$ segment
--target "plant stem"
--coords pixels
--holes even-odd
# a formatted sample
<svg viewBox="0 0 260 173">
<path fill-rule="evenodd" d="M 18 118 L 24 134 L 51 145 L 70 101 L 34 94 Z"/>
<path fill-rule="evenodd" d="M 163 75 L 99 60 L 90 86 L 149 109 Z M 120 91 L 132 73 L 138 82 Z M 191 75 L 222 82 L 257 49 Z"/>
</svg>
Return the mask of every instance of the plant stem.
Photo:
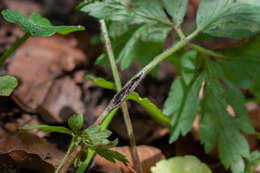
<svg viewBox="0 0 260 173">
<path fill-rule="evenodd" d="M 137 151 L 136 142 L 135 138 L 131 121 L 129 113 L 126 102 L 123 102 L 121 105 L 122 112 L 123 114 L 124 120 L 127 130 L 129 136 L 130 144 L 130 150 L 133 161 L 133 164 L 135 169 L 138 173 L 142 173 L 142 169 L 140 161 L 138 155 Z M 116 64 L 114 54 L 113 52 L 111 43 L 107 29 L 106 24 L 104 20 L 100 20 L 101 28 L 105 43 L 106 48 L 107 50 L 110 63 L 112 71 L 116 86 L 117 91 L 119 91 L 122 89 L 122 85 L 121 84 L 118 70 Z"/>
<path fill-rule="evenodd" d="M 72 153 L 75 148 L 74 138 L 73 138 L 69 147 L 65 155 L 59 165 L 55 171 L 55 173 L 59 173 L 60 169 L 61 169 L 68 158 L 68 156 Z"/>
<path fill-rule="evenodd" d="M 185 39 L 185 35 L 179 25 L 178 26 L 174 25 L 174 28 L 177 34 L 180 38 L 180 40 L 181 40 Z"/>
<path fill-rule="evenodd" d="M 185 39 L 181 40 L 168 49 L 164 51 L 164 52 L 157 56 L 148 64 L 140 71 L 129 80 L 125 85 L 114 97 L 105 109 L 101 114 L 94 124 L 96 125 L 102 123 L 104 119 L 105 119 L 109 112 L 113 110 L 116 106 L 114 104 L 114 98 L 116 98 L 123 93 L 121 92 L 126 89 L 131 81 L 136 81 L 134 80 L 138 78 L 138 79 L 134 84 L 130 91 L 121 98 L 120 103 L 116 104 L 119 105 L 131 94 L 131 93 L 139 84 L 146 75 L 156 66 L 162 61 L 175 52 L 179 50 L 189 43 L 190 41 L 200 33 L 200 30 L 195 30 L 194 32 L 187 37 Z"/>
<path fill-rule="evenodd" d="M 27 33 L 25 35 L 13 44 L 10 48 L 6 50 L 2 56 L 0 58 L 0 67 L 2 67 L 2 66 L 8 57 L 19 47 L 31 36 L 29 35 L 31 34 Z"/>
<path fill-rule="evenodd" d="M 93 150 L 89 150 L 87 156 L 87 157 L 77 170 L 77 172 L 75 173 L 84 173 L 84 172 L 88 166 L 95 154 L 95 151 Z M 116 109 L 115 109 L 109 113 L 109 114 L 105 119 L 101 125 L 102 130 L 107 129 L 107 128 L 109 125 L 111 121 L 115 115 L 118 109 L 117 107 Z"/>
<path fill-rule="evenodd" d="M 187 44 L 193 49 L 203 53 L 209 55 L 219 58 L 228 58 L 228 57 L 221 54 L 208 49 L 204 48 L 192 43 Z"/>
</svg>

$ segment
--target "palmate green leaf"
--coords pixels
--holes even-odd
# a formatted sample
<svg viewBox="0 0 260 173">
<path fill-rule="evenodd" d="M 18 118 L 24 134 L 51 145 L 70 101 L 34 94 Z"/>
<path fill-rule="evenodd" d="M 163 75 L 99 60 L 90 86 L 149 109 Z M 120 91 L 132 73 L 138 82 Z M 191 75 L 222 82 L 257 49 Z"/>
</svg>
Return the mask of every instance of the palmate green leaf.
<svg viewBox="0 0 260 173">
<path fill-rule="evenodd" d="M 250 158 L 247 159 L 246 168 L 246 169 L 245 173 L 251 173 L 255 172 L 256 169 L 259 164 L 260 159 L 260 155 L 259 151 L 255 150 L 257 151 L 254 151 L 250 153 Z"/>
<path fill-rule="evenodd" d="M 226 59 L 218 60 L 224 70 L 225 74 L 229 80 L 237 86 L 244 89 L 248 89 L 258 98 L 260 98 L 260 84 L 259 86 L 260 78 L 260 56 L 259 52 L 260 40 L 260 35 L 257 35 L 256 37 L 249 40 L 247 42 L 233 48 L 229 49 L 223 50 L 223 53 L 230 58 Z"/>
<path fill-rule="evenodd" d="M 110 35 L 112 39 L 113 50 L 115 54 L 117 64 L 119 61 L 121 70 L 124 70 L 130 66 L 137 58 L 140 59 L 141 65 L 144 66 L 154 57 L 163 51 L 163 44 L 172 25 L 170 21 L 168 20 L 161 3 L 157 0 L 149 0 L 151 1 L 143 0 L 124 1 L 114 0 L 107 0 L 105 1 L 92 3 L 87 5 L 80 10 L 85 12 L 92 16 L 100 19 L 104 19 L 111 22 L 109 27 Z M 96 62 L 98 64 L 109 64 L 108 59 L 106 54 L 104 54 L 98 58 Z"/>
<path fill-rule="evenodd" d="M 151 168 L 151 172 L 154 173 L 212 173 L 212 172 L 206 164 L 202 162 L 197 158 L 197 157 L 188 155 L 183 157 L 181 156 L 173 157 L 169 159 L 165 160 L 162 160 L 156 163 L 156 165 Z"/>
<path fill-rule="evenodd" d="M 202 82 L 204 77 L 204 73 L 201 74 L 196 76 L 195 76 L 194 80 L 188 85 L 190 86 L 185 86 L 184 82 L 182 79 L 180 82 L 185 91 L 184 97 L 183 97 L 181 101 L 180 99 L 181 105 L 176 114 L 172 117 L 171 122 L 171 134 L 169 142 L 171 143 L 177 140 L 181 133 L 183 137 L 184 136 L 191 130 L 193 121 L 194 121 L 200 104 L 199 94 L 200 88 L 201 90 Z M 174 102 L 173 105 L 171 106 L 174 106 Z"/>
<path fill-rule="evenodd" d="M 256 0 L 202 0 L 199 7 L 197 14 L 197 18 L 196 20 L 198 29 L 210 35 L 219 37 L 240 38 L 249 37 L 256 33 L 260 30 L 260 1 Z"/>
<path fill-rule="evenodd" d="M 133 0 L 132 3 L 133 12 L 135 15 L 135 21 L 142 23 L 156 22 L 158 25 L 157 21 L 158 22 L 170 25 L 171 24 L 168 20 L 163 8 L 162 4 L 159 1 L 155 0 L 148 0 L 150 1 L 144 0 Z"/>
<path fill-rule="evenodd" d="M 225 98 L 227 102 L 233 109 L 237 117 L 234 121 L 237 127 L 238 127 L 242 130 L 247 133 L 254 133 L 255 131 L 251 124 L 250 120 L 248 116 L 248 112 L 246 107 L 245 104 L 245 100 L 243 95 L 238 88 L 234 86 L 231 82 L 226 79 L 223 79 L 223 87 L 224 87 L 226 91 L 225 94 Z"/>
<path fill-rule="evenodd" d="M 88 4 L 80 9 L 83 12 L 85 12 L 94 17 L 101 19 L 109 20 L 114 21 L 127 21 L 130 23 L 140 24 L 141 23 L 154 23 L 160 22 L 169 25 L 171 25 L 167 18 L 167 17 L 163 10 L 162 5 L 159 1 L 155 0 L 145 1 L 147 0 L 136 0 L 125 2 L 127 1 L 113 0 L 106 0 L 102 2 L 96 2 Z"/>
<path fill-rule="evenodd" d="M 71 116 L 68 120 L 68 124 L 73 131 L 73 132 L 78 133 L 79 133 L 79 132 L 83 125 L 84 121 L 84 119 L 83 114 L 78 114 L 80 115 L 75 115 Z"/>
<path fill-rule="evenodd" d="M 28 18 L 21 14 L 15 11 L 9 10 L 4 10 L 1 12 L 5 20 L 12 23 L 20 24 L 23 30 L 28 33 L 33 37 L 42 36 L 50 36 L 56 33 L 63 34 L 68 34 L 75 31 L 84 30 L 84 27 L 82 26 L 52 26 L 48 19 L 42 17 L 38 14 L 36 13 L 32 13 L 30 17 Z"/>
<path fill-rule="evenodd" d="M 167 11 L 171 16 L 174 20 L 177 26 L 181 25 L 183 23 L 183 19 L 185 15 L 187 8 L 188 4 L 188 0 L 162 0 L 162 2 Z"/>
<path fill-rule="evenodd" d="M 169 125 L 169 119 L 162 113 L 160 109 L 147 98 L 141 98 L 137 92 L 133 92 L 128 96 L 127 100 L 131 100 L 136 102 L 141 105 L 152 118 L 157 122 L 163 124 Z M 116 91 L 116 87 L 114 83 L 106 80 L 102 78 L 97 78 L 90 76 L 88 76 L 88 79 L 95 83 L 97 85 L 103 88 L 112 90 Z M 161 118 L 158 118 L 159 117 Z"/>
<path fill-rule="evenodd" d="M 141 62 L 145 62 L 141 65 L 144 66 L 154 57 L 163 51 L 163 44 L 165 40 L 170 29 L 170 27 L 157 25 L 158 26 L 152 25 L 142 25 L 133 33 L 131 37 L 124 46 L 120 52 L 119 57 L 119 61 L 121 61 L 121 67 L 120 65 L 121 70 L 124 70 L 130 66 L 135 60 L 137 57 Z M 147 60 L 148 58 L 148 62 L 141 61 L 143 60 Z"/>
<path fill-rule="evenodd" d="M 18 83 L 15 77 L 6 75 L 4 76 L 0 76 L 0 96 L 8 96 L 12 93 L 13 89 L 17 87 Z"/>
<path fill-rule="evenodd" d="M 124 163 L 128 163 L 128 161 L 126 157 L 120 153 L 116 151 L 112 150 L 102 149 L 99 148 L 95 150 L 99 155 L 112 162 L 115 163 L 116 159 L 117 160 Z"/>
<path fill-rule="evenodd" d="M 85 12 L 94 17 L 107 20 L 120 21 L 125 20 L 129 18 L 129 15 L 127 11 L 128 10 L 126 5 L 124 3 L 117 0 L 105 0 L 107 1 L 100 2 L 96 2 L 88 4 L 81 8 L 80 11 Z"/>
<path fill-rule="evenodd" d="M 82 131 L 82 132 L 83 137 L 85 137 L 86 141 L 84 141 L 90 145 L 96 146 L 99 145 L 105 145 L 110 143 L 110 141 L 106 139 L 112 134 L 112 132 L 106 129 L 103 130 L 101 127 L 102 126 L 92 126 Z"/>
<path fill-rule="evenodd" d="M 175 79 L 171 86 L 168 96 L 164 104 L 163 109 L 163 113 L 168 116 L 171 116 L 176 114 L 180 108 L 182 103 L 182 101 L 184 97 L 185 92 L 185 88 L 182 80 L 178 79 Z"/>
<path fill-rule="evenodd" d="M 28 126 L 20 127 L 20 129 L 27 130 L 38 129 L 48 133 L 50 133 L 54 132 L 67 134 L 72 136 L 73 134 L 74 133 L 70 130 L 64 127 L 60 126 L 56 126 L 42 125 L 38 125 L 34 126 Z"/>
<path fill-rule="evenodd" d="M 200 130 L 199 134 L 200 136 L 200 140 L 205 146 L 206 152 L 210 152 L 218 140 L 218 150 L 221 161 L 226 168 L 231 168 L 234 173 L 242 173 L 244 170 L 244 162 L 242 157 L 249 157 L 249 146 L 246 140 L 236 127 L 234 122 L 232 121 L 232 117 L 226 112 L 226 108 L 221 99 L 221 94 L 218 96 L 212 94 L 214 91 L 209 90 L 206 84 L 206 97 L 204 101 L 204 106 L 203 111 L 201 117 L 200 126 Z"/>
<path fill-rule="evenodd" d="M 166 100 L 164 104 L 163 113 L 168 116 L 171 116 L 176 114 L 181 107 L 182 101 L 184 98 L 186 88 L 194 77 L 196 73 L 196 68 L 197 52 L 192 50 L 187 52 L 181 57 L 180 68 L 181 79 L 175 79 L 171 86 L 170 91 Z"/>
<path fill-rule="evenodd" d="M 244 136 L 240 132 L 239 130 L 242 130 L 248 133 L 254 133 L 254 130 L 247 116 L 247 111 L 244 105 L 244 100 L 243 96 L 237 88 L 230 82 L 226 79 L 222 68 L 216 63 L 210 60 L 207 63 L 207 72 L 204 89 L 205 95 L 202 106 L 202 110 L 200 120 L 200 133 L 199 131 L 200 140 L 204 145 L 206 153 L 207 152 L 211 151 L 218 141 L 218 150 L 221 161 L 226 168 L 230 168 L 233 173 L 242 173 L 245 169 L 245 163 L 243 158 L 249 157 L 249 146 Z M 233 118 L 226 110 L 228 105 L 232 106 L 237 118 Z"/>
<path fill-rule="evenodd" d="M 190 51 L 186 53 L 181 57 L 180 72 L 181 76 L 179 79 L 175 79 L 171 87 L 168 97 L 165 102 L 164 105 L 163 113 L 167 115 L 167 116 L 171 116 L 171 133 L 170 142 L 174 142 L 178 138 L 180 134 L 185 135 L 191 130 L 192 124 L 196 116 L 200 101 L 199 98 L 199 93 L 204 75 L 202 74 L 198 75 L 197 70 L 196 70 L 199 66 L 199 62 L 197 56 L 197 51 Z"/>
<path fill-rule="evenodd" d="M 132 36 L 140 26 L 141 25 L 128 25 L 128 23 L 124 22 L 111 22 L 109 26 L 109 34 L 111 38 L 112 45 L 113 51 L 115 55 L 116 59 L 115 59 L 117 64 L 120 60 L 119 55 L 121 51 L 125 46 L 126 43 L 130 40 Z M 96 64 L 109 66 L 110 64 L 109 59 L 106 53 L 104 53 L 96 60 Z"/>
</svg>

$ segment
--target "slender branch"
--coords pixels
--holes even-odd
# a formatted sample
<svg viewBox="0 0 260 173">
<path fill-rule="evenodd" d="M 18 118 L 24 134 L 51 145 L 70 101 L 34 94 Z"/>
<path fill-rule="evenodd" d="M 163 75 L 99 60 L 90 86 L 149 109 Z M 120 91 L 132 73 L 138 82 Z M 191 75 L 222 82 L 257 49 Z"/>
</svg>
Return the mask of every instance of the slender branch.
<svg viewBox="0 0 260 173">
<path fill-rule="evenodd" d="M 133 161 L 133 163 L 134 167 L 137 172 L 142 173 L 142 169 L 140 161 L 138 155 L 137 150 L 135 137 L 133 131 L 133 129 L 129 113 L 126 102 L 123 102 L 121 106 L 122 111 L 124 119 L 129 137 L 130 141 L 130 149 Z M 113 52 L 111 43 L 107 29 L 106 24 L 104 20 L 100 20 L 101 28 L 105 43 L 105 44 L 108 54 L 112 71 L 116 86 L 117 91 L 119 91 L 122 89 L 122 85 L 121 84 L 118 70 L 116 64 L 114 54 Z"/>
<path fill-rule="evenodd" d="M 70 156 L 66 161 L 64 164 L 65 165 L 61 168 L 59 173 L 67 173 L 68 170 L 73 163 L 78 154 L 81 152 L 81 147 L 79 144 L 70 155 Z"/>
<path fill-rule="evenodd" d="M 180 40 L 181 40 L 185 39 L 185 35 L 180 26 L 178 25 L 179 26 L 173 25 L 175 30 L 177 34 L 180 38 Z"/>
<path fill-rule="evenodd" d="M 72 139 L 71 143 L 65 155 L 59 165 L 55 171 L 55 173 L 59 173 L 60 169 L 62 168 L 64 164 L 67 160 L 69 155 L 72 153 L 75 148 L 74 145 L 75 147 L 74 139 Z"/>
<path fill-rule="evenodd" d="M 2 66 L 8 57 L 19 47 L 31 36 L 29 35 L 31 34 L 27 33 L 25 35 L 13 44 L 10 48 L 6 50 L 4 54 L 0 57 L 0 67 L 2 67 Z"/>
<path fill-rule="evenodd" d="M 77 172 L 75 173 L 84 173 L 86 169 L 91 161 L 95 154 L 95 151 L 90 149 L 91 150 L 88 150 L 87 158 L 84 161 L 77 170 Z M 110 113 L 109 114 L 102 123 L 101 126 L 101 127 L 103 130 L 108 128 L 109 125 L 114 116 L 118 109 L 117 107 L 116 109 L 115 109 Z"/>
<path fill-rule="evenodd" d="M 163 60 L 167 58 L 168 56 L 182 48 L 190 41 L 200 33 L 200 30 L 195 30 L 195 31 L 183 40 L 179 41 L 178 43 L 174 45 L 170 48 L 159 55 L 151 62 L 146 66 L 138 73 L 128 81 L 125 85 L 114 97 L 109 104 L 101 114 L 94 124 L 95 125 L 101 124 L 102 128 L 107 128 L 116 111 L 117 111 L 117 108 L 124 99 L 130 94 L 131 94 L 131 91 L 126 94 L 118 105 L 113 105 L 114 103 L 115 98 L 121 94 L 124 89 L 128 86 L 130 82 L 139 77 L 139 80 L 136 81 L 138 82 L 133 84 L 135 84 L 134 88 L 130 88 L 134 90 L 138 85 L 144 77 L 153 67 L 157 65 Z M 83 162 L 79 168 L 76 173 L 83 173 L 86 168 L 94 156 L 95 152 L 91 150 L 88 154 L 87 159 Z"/>
<path fill-rule="evenodd" d="M 191 48 L 203 53 L 209 55 L 219 58 L 228 58 L 228 57 L 224 55 L 208 49 L 204 48 L 192 43 L 187 44 L 190 46 L 188 47 L 192 47 Z"/>
<path fill-rule="evenodd" d="M 189 43 L 190 41 L 200 33 L 200 30 L 195 30 L 195 31 L 183 40 L 181 40 L 165 51 L 157 56 L 147 65 L 140 71 L 127 82 L 124 86 L 113 98 L 105 109 L 101 114 L 94 124 L 96 125 L 102 123 L 105 118 L 106 118 L 107 114 L 115 108 L 119 106 L 135 89 L 146 75 L 156 66 L 162 61 L 175 52 L 179 50 Z"/>
</svg>

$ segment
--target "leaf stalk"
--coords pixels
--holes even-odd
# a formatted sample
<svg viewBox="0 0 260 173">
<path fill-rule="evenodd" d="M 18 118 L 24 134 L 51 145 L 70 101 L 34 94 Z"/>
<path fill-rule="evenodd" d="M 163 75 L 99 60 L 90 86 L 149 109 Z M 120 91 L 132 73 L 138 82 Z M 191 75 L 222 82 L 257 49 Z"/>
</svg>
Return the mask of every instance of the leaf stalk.
<svg viewBox="0 0 260 173">
<path fill-rule="evenodd" d="M 14 51 L 22 45 L 31 35 L 29 33 L 25 33 L 27 34 L 24 34 L 24 36 L 15 42 L 9 49 L 4 52 L 4 53 L 0 58 L 0 67 L 2 67 L 7 58 L 13 53 L 14 53 Z"/>
</svg>

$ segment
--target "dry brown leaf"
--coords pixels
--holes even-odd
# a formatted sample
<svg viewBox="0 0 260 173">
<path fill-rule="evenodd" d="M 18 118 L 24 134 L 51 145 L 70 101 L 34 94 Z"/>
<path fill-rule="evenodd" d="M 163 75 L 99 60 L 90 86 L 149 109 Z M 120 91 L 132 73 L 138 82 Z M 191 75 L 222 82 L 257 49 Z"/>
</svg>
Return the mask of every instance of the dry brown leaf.
<svg viewBox="0 0 260 173">
<path fill-rule="evenodd" d="M 25 131 L 21 131 L 14 134 L 7 136 L 7 134 L 5 138 L 0 144 L 0 162 L 2 163 L 11 164 L 16 166 L 20 166 L 28 169 L 41 171 L 43 173 L 52 173 L 56 166 L 57 167 L 64 155 L 64 153 L 58 150 L 54 145 L 49 143 L 44 139 L 40 138 L 35 135 Z"/>
<path fill-rule="evenodd" d="M 130 162 L 128 166 L 120 162 L 116 162 L 116 164 L 114 164 L 110 162 L 98 155 L 95 157 L 94 162 L 95 160 L 95 165 L 94 169 L 100 172 L 109 173 L 107 172 L 120 173 L 123 171 L 125 173 L 131 173 L 133 172 L 132 167 L 132 162 L 129 147 L 115 147 L 114 150 L 115 150 L 126 156 L 129 161 Z M 159 149 L 154 147 L 143 145 L 137 147 L 138 154 L 142 165 L 143 173 L 150 173 L 150 170 L 151 166 L 155 165 L 159 160 L 165 159 L 165 157 Z"/>
</svg>

